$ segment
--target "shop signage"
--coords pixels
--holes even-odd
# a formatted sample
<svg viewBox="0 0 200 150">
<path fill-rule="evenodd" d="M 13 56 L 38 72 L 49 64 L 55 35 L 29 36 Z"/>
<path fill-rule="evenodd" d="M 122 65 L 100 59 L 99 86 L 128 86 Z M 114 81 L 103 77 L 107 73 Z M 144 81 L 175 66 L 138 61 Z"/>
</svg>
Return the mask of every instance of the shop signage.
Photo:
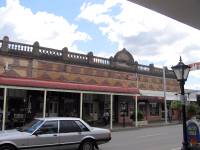
<svg viewBox="0 0 200 150">
<path fill-rule="evenodd" d="M 188 141 L 191 145 L 194 145 L 199 143 L 200 142 L 199 127 L 198 123 L 196 121 L 190 120 L 189 122 L 188 120 L 187 127 Z"/>
</svg>

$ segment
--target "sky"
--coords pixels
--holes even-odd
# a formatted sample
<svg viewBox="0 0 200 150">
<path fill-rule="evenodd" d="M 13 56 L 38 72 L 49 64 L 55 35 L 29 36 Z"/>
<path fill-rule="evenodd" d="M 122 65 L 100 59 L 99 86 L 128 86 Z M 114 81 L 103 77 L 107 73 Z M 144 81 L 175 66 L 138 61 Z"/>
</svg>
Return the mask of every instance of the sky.
<svg viewBox="0 0 200 150">
<path fill-rule="evenodd" d="M 125 48 L 133 55 L 134 60 L 141 64 L 148 65 L 153 63 L 156 67 L 167 66 L 169 69 L 178 63 L 180 55 L 185 64 L 200 62 L 200 31 L 177 21 L 157 13 L 125 0 L 41 0 L 0 0 L 0 38 L 2 39 L 5 35 L 9 36 L 10 41 L 32 44 L 37 40 L 41 46 L 58 49 L 68 47 L 69 51 L 86 54 L 91 51 L 96 56 L 104 57 L 108 58 L 115 55 L 119 51 Z M 188 79 L 186 83 L 186 88 L 200 90 L 200 70 L 196 71 L 191 71 Z"/>
</svg>

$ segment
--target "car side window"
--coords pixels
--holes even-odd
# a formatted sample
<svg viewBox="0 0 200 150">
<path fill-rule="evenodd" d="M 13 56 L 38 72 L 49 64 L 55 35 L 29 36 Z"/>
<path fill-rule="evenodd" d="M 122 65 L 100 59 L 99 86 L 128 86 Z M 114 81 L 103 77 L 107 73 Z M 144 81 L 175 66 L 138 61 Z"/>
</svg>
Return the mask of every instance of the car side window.
<svg viewBox="0 0 200 150">
<path fill-rule="evenodd" d="M 72 120 L 61 120 L 60 123 L 60 131 L 58 132 L 63 133 L 78 132 L 82 131 L 81 130 L 79 126 Z"/>
<path fill-rule="evenodd" d="M 85 132 L 83 131 L 89 131 L 89 130 L 81 121 L 77 120 L 76 121 L 75 120 L 76 124 L 80 127 L 81 131 Z"/>
<path fill-rule="evenodd" d="M 36 133 L 39 134 L 54 134 L 58 133 L 58 121 L 47 121 L 40 127 L 41 128 L 37 130 Z"/>
</svg>

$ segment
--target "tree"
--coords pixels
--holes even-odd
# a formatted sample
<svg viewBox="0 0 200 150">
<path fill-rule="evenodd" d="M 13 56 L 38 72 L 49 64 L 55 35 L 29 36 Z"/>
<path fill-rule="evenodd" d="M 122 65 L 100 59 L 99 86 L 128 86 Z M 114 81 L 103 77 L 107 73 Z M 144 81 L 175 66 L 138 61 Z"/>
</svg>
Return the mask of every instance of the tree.
<svg viewBox="0 0 200 150">
<path fill-rule="evenodd" d="M 187 107 L 186 105 L 187 114 L 188 118 L 189 119 L 194 116 L 198 115 L 200 112 L 200 106 L 199 108 L 198 104 L 194 103 L 190 103 Z M 178 113 L 179 116 L 179 120 L 180 118 L 180 117 L 182 109 L 182 102 L 180 101 L 173 101 L 171 104 L 170 108 L 174 110 L 177 110 L 179 114 Z"/>
<path fill-rule="evenodd" d="M 172 101 L 170 108 L 176 110 L 181 110 L 182 108 L 182 106 L 181 101 Z"/>
<path fill-rule="evenodd" d="M 200 106 L 199 108 L 198 104 L 194 103 L 190 103 L 187 107 L 187 109 L 188 119 L 199 114 L 200 110 Z"/>
<path fill-rule="evenodd" d="M 144 119 L 144 115 L 142 111 L 138 110 L 138 116 L 137 114 L 138 119 L 137 117 L 138 121 L 142 121 Z M 134 122 L 135 120 L 135 110 L 134 110 L 130 117 Z"/>
<path fill-rule="evenodd" d="M 181 101 L 172 101 L 170 107 L 172 110 L 173 111 L 177 112 L 177 116 L 178 115 L 177 117 L 179 118 L 177 118 L 180 122 L 181 118 L 181 115 L 182 105 Z"/>
</svg>

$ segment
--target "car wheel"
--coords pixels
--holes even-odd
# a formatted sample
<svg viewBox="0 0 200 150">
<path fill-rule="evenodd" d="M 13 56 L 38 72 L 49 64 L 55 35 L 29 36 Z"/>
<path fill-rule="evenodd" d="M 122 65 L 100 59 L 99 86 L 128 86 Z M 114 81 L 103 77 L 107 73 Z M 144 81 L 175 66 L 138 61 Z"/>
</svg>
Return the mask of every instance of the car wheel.
<svg viewBox="0 0 200 150">
<path fill-rule="evenodd" d="M 94 145 L 95 147 L 94 142 L 95 141 L 90 140 L 86 140 L 82 142 L 80 148 L 80 150 L 94 150 Z"/>
<path fill-rule="evenodd" d="M 15 148 L 11 145 L 2 145 L 1 147 L 0 145 L 0 150 L 15 150 Z"/>
</svg>

